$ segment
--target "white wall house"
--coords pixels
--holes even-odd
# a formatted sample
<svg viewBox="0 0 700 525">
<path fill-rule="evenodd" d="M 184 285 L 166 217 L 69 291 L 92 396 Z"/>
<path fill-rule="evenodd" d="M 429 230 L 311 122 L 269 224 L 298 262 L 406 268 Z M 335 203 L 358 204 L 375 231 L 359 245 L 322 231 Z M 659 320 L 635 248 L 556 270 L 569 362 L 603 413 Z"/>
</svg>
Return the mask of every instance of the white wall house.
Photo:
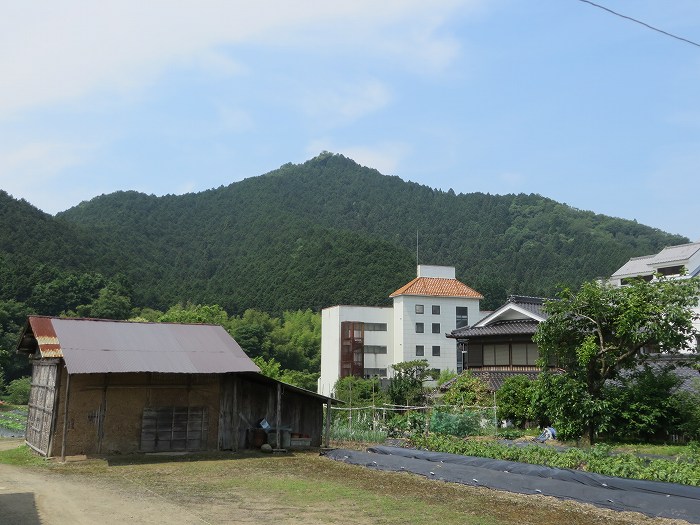
<svg viewBox="0 0 700 525">
<path fill-rule="evenodd" d="M 700 275 L 700 242 L 667 247 L 656 254 L 632 258 L 614 273 L 609 281 L 616 286 L 623 286 L 630 278 L 641 277 L 651 281 L 659 274 L 672 278 L 686 278 Z M 696 316 L 694 323 L 696 330 L 700 331 L 700 301 L 694 309 Z"/>
<path fill-rule="evenodd" d="M 476 324 L 485 314 L 480 311 L 480 301 L 483 296 L 455 278 L 455 267 L 418 265 L 417 277 L 390 295 L 393 300 L 393 307 L 335 306 L 322 310 L 321 374 L 317 392 L 330 395 L 337 380 L 348 375 L 390 377 L 392 373 L 391 364 L 425 358 L 432 369 L 461 371 L 462 361 L 455 341 L 445 337 L 455 329 Z"/>
</svg>

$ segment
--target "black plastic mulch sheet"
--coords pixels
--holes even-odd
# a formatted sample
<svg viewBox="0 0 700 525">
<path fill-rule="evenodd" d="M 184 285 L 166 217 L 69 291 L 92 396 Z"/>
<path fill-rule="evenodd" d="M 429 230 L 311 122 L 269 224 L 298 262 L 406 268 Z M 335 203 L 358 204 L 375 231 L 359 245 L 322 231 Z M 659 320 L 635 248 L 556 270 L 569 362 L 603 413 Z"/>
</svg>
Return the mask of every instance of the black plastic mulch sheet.
<svg viewBox="0 0 700 525">
<path fill-rule="evenodd" d="M 649 516 L 681 519 L 694 523 L 700 523 L 700 488 L 680 484 L 618 478 L 578 471 L 483 458 L 394 447 L 376 446 L 365 452 L 339 449 L 324 452 L 327 458 L 386 471 L 406 471 L 433 479 L 524 494 L 541 494 L 580 502 L 620 511 L 638 512 Z"/>
</svg>

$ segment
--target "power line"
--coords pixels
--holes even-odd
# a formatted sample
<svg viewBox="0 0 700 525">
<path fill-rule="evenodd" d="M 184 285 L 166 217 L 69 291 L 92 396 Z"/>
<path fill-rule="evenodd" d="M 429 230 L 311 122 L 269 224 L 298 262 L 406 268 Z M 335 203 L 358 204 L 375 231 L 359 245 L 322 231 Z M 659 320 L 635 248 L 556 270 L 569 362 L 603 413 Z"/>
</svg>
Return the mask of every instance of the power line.
<svg viewBox="0 0 700 525">
<path fill-rule="evenodd" d="M 595 3 L 589 0 L 578 0 L 591 5 L 599 8 L 619 17 L 626 19 L 644 26 L 652 30 L 656 31 L 665 35 L 673 38 L 690 44 L 695 46 L 700 47 L 700 44 L 685 38 L 672 34 L 641 21 L 614 11 L 608 8 L 601 5 Z"/>
</svg>

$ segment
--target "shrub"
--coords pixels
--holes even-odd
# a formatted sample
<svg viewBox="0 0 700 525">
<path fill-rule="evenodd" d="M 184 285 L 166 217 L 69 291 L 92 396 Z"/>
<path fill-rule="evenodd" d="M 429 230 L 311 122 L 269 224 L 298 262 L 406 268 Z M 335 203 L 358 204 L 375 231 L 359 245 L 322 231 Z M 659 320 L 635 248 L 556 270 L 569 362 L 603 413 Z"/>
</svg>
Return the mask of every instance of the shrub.
<svg viewBox="0 0 700 525">
<path fill-rule="evenodd" d="M 6 387 L 7 395 L 6 397 L 8 402 L 19 405 L 26 405 L 29 401 L 29 395 L 31 384 L 31 377 L 24 377 L 11 381 Z"/>
<path fill-rule="evenodd" d="M 478 412 L 472 411 L 467 411 L 460 413 L 452 413 L 436 410 L 432 412 L 430 423 L 430 430 L 435 433 L 451 435 L 460 437 L 462 436 L 475 435 L 481 433 L 481 416 Z"/>
<path fill-rule="evenodd" d="M 492 406 L 493 400 L 485 382 L 469 373 L 471 372 L 465 371 L 452 383 L 443 397 L 443 402 L 449 405 L 461 407 L 486 406 Z"/>
<path fill-rule="evenodd" d="M 535 387 L 534 382 L 524 375 L 516 375 L 506 379 L 501 387 L 496 394 L 499 420 L 511 420 L 518 428 L 525 428 L 526 422 L 534 419 L 532 408 L 532 400 Z"/>
</svg>

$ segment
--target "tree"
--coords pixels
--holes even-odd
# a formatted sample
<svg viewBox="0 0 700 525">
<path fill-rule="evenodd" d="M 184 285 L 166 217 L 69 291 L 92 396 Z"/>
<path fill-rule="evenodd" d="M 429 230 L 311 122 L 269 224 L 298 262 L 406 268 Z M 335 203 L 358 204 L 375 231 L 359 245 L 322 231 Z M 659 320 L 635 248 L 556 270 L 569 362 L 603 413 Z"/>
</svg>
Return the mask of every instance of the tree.
<svg viewBox="0 0 700 525">
<path fill-rule="evenodd" d="M 418 360 L 402 362 L 392 365 L 394 371 L 394 375 L 390 383 L 388 391 L 389 396 L 393 403 L 399 405 L 414 405 L 424 403 L 425 393 L 422 382 L 430 376 L 430 372 L 428 369 L 428 360 L 422 360 Z"/>
<path fill-rule="evenodd" d="M 450 386 L 441 400 L 446 404 L 466 408 L 477 406 L 492 406 L 492 399 L 488 389 L 488 385 L 482 380 L 474 376 L 468 371 L 464 371 Z"/>
<path fill-rule="evenodd" d="M 496 393 L 496 397 L 498 410 L 498 420 L 511 420 L 518 428 L 524 428 L 527 422 L 533 420 L 534 412 L 532 406 L 533 396 L 535 385 L 533 381 L 524 375 L 513 375 L 505 380 Z"/>
<path fill-rule="evenodd" d="M 555 363 L 564 370 L 569 378 L 583 385 L 587 397 L 586 410 L 579 412 L 578 418 L 587 440 L 592 441 L 605 413 L 603 390 L 606 381 L 617 378 L 621 370 L 632 369 L 651 356 L 642 349 L 653 348 L 662 353 L 676 353 L 689 349 L 696 332 L 693 326 L 694 314 L 692 308 L 697 305 L 700 292 L 700 278 L 669 279 L 660 277 L 650 282 L 635 278 L 629 285 L 618 287 L 598 281 L 585 282 L 576 293 L 565 287 L 558 295 L 558 299 L 544 303 L 549 317 L 539 325 L 533 340 L 538 344 L 541 364 Z"/>
<path fill-rule="evenodd" d="M 229 321 L 229 317 L 225 310 L 218 305 L 207 305 L 186 303 L 186 305 L 180 304 L 170 307 L 158 320 L 159 322 L 182 323 L 201 323 L 217 325 L 226 327 Z"/>
</svg>

